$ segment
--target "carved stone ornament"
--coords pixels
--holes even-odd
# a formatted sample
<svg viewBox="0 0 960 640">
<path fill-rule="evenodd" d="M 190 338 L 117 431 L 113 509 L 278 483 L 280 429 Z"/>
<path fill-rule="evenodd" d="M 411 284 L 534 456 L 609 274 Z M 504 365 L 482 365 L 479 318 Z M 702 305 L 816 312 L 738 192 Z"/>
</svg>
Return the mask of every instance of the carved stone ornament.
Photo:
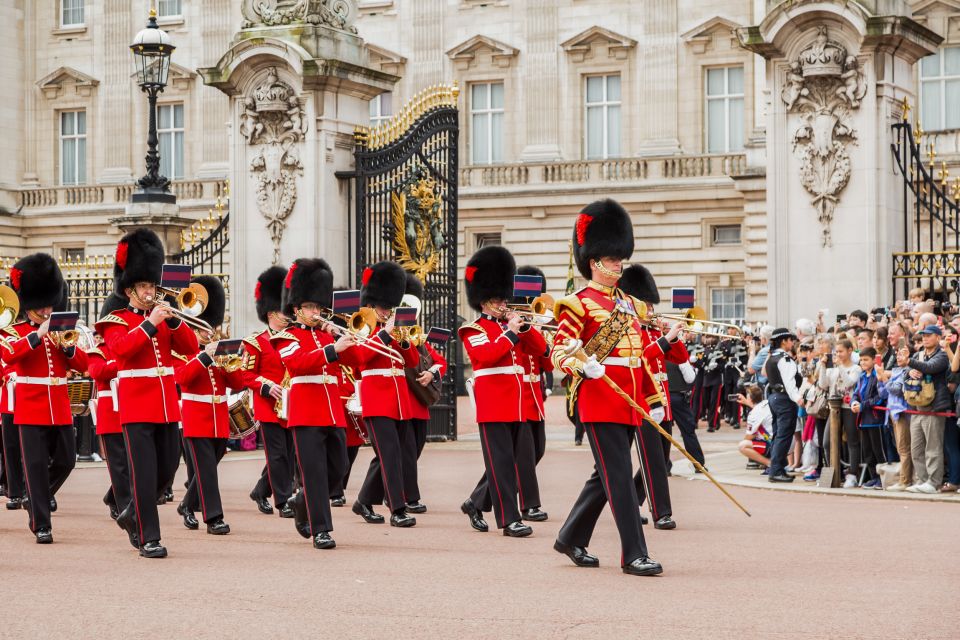
<svg viewBox="0 0 960 640">
<path fill-rule="evenodd" d="M 264 82 L 258 86 L 244 100 L 239 131 L 257 151 L 250 164 L 251 177 L 256 181 L 256 200 L 259 211 L 265 219 L 273 244 L 273 265 L 280 262 L 280 246 L 287 219 L 295 206 L 297 195 L 296 176 L 302 175 L 303 167 L 298 154 L 298 145 L 304 138 L 307 128 L 306 114 L 292 87 L 279 80 L 276 69 L 271 67 Z"/>
<path fill-rule="evenodd" d="M 353 24 L 358 14 L 355 0 L 243 0 L 241 7 L 243 18 L 242 29 L 265 26 L 269 27 L 306 24 L 327 26 L 354 34 L 358 31 Z"/>
<path fill-rule="evenodd" d="M 810 194 L 822 228 L 823 247 L 832 246 L 831 225 L 839 196 L 849 181 L 851 170 L 847 146 L 858 138 L 850 120 L 851 112 L 858 109 L 867 89 L 863 74 L 855 56 L 849 55 L 841 44 L 828 39 L 827 28 L 821 25 L 813 42 L 804 49 L 790 65 L 781 94 L 788 112 L 799 114 L 800 124 L 794 132 L 792 140 L 794 151 L 801 160 L 801 183 Z"/>
</svg>

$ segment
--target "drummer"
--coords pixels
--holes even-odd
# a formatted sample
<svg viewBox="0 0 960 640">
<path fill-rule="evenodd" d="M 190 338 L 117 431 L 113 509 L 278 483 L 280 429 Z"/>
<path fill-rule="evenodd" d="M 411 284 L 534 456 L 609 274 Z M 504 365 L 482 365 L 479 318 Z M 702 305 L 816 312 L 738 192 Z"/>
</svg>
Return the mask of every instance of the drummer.
<svg viewBox="0 0 960 640">
<path fill-rule="evenodd" d="M 207 323 L 214 329 L 214 334 L 201 330 L 196 331 L 201 351 L 176 370 L 175 377 L 181 391 L 181 408 L 184 440 L 186 447 L 184 454 L 193 463 L 194 473 L 189 482 L 186 493 L 177 510 L 183 519 L 184 526 L 194 530 L 200 527 L 194 512 L 200 510 L 208 534 L 223 535 L 230 533 L 230 526 L 224 522 L 218 480 L 217 465 L 226 452 L 227 440 L 230 436 L 227 390 L 241 391 L 244 387 L 243 371 L 238 367 L 227 370 L 213 358 L 219 343 L 214 340 L 224 319 L 225 305 L 225 293 L 221 281 L 213 276 L 198 276 L 191 281 L 204 287 L 208 295 L 208 305 L 197 318 Z"/>
</svg>

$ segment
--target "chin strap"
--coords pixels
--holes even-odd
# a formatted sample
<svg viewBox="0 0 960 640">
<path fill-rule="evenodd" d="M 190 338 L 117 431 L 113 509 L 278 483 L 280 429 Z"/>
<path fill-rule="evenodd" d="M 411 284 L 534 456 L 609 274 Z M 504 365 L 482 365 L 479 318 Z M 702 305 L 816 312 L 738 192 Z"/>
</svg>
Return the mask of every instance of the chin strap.
<svg viewBox="0 0 960 640">
<path fill-rule="evenodd" d="M 593 266 L 601 273 L 606 276 L 614 279 L 619 280 L 621 276 L 621 273 L 614 272 L 604 266 L 599 259 L 594 261 Z"/>
</svg>

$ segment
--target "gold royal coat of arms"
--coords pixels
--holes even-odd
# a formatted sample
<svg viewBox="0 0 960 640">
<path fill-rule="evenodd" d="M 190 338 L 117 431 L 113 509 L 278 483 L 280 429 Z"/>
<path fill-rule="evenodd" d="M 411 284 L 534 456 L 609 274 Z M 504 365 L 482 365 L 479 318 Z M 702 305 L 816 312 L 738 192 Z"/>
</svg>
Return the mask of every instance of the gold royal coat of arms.
<svg viewBox="0 0 960 640">
<path fill-rule="evenodd" d="M 446 246 L 442 230 L 442 197 L 439 183 L 432 178 L 424 167 L 418 165 L 402 183 L 399 189 L 391 194 L 393 233 L 392 244 L 397 257 L 397 261 L 404 269 L 413 273 L 423 282 L 427 275 L 435 271 L 440 263 L 440 251 Z"/>
</svg>

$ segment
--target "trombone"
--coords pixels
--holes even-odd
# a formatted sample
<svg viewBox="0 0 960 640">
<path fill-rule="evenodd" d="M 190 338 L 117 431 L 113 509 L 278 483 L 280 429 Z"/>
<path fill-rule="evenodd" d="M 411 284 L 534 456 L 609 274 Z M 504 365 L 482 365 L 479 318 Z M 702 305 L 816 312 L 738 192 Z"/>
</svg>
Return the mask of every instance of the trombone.
<svg viewBox="0 0 960 640">
<path fill-rule="evenodd" d="M 156 287 L 157 295 L 156 299 L 152 301 L 153 305 L 169 310 L 173 315 L 194 329 L 206 332 L 212 335 L 216 332 L 211 325 L 198 317 L 206 308 L 209 298 L 205 287 L 197 283 L 192 283 L 183 289 L 177 290 L 159 286 Z M 174 298 L 176 306 L 170 304 L 164 301 L 164 296 L 170 296 Z"/>
<path fill-rule="evenodd" d="M 552 313 L 555 306 L 555 299 L 550 295 L 546 293 L 536 297 L 528 304 L 508 304 L 507 306 L 512 312 L 525 318 L 530 318 L 525 322 L 534 327 L 549 331 L 556 331 L 559 326 L 548 321 L 553 319 Z"/>
<path fill-rule="evenodd" d="M 378 321 L 375 310 L 368 307 L 364 307 L 350 315 L 342 314 L 336 314 L 328 309 L 322 309 L 322 313 L 314 316 L 315 321 L 322 321 L 328 324 L 331 332 L 341 336 L 346 335 L 352 336 L 358 344 L 390 359 L 401 366 L 404 362 L 399 353 L 389 347 L 373 342 L 369 336 L 375 328 Z M 334 322 L 335 318 L 346 321 L 347 328 L 342 327 Z M 287 318 L 291 322 L 298 322 L 294 319 Z"/>
<path fill-rule="evenodd" d="M 711 336 L 723 339 L 745 340 L 741 327 L 734 324 L 717 321 L 707 320 L 705 310 L 700 307 L 694 307 L 685 311 L 682 315 L 666 314 L 653 314 L 652 318 L 679 322 L 685 325 L 685 331 L 704 336 Z M 731 329 L 735 330 L 735 334 L 725 333 Z M 645 306 L 638 311 L 647 311 Z M 643 312 L 641 318 L 647 315 Z"/>
</svg>

